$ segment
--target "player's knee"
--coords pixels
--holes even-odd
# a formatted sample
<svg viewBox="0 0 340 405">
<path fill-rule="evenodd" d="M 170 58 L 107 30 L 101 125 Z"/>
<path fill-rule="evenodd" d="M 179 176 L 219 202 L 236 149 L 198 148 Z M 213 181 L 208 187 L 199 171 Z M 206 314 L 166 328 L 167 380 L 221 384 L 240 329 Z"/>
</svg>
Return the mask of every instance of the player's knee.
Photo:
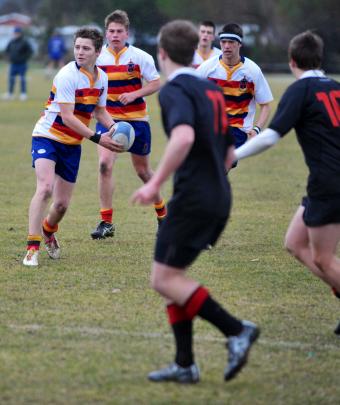
<svg viewBox="0 0 340 405">
<path fill-rule="evenodd" d="M 300 244 L 297 240 L 286 236 L 284 243 L 284 246 L 287 252 L 294 257 L 298 259 L 302 256 L 302 251 L 303 251 L 305 247 Z"/>
<path fill-rule="evenodd" d="M 289 254 L 295 257 L 299 256 L 298 255 L 298 250 L 294 244 L 289 240 L 285 238 L 284 247 Z"/>
<path fill-rule="evenodd" d="M 324 273 L 328 273 L 331 269 L 331 258 L 327 256 L 321 254 L 315 253 L 313 256 L 313 262 L 318 268 L 318 269 Z"/>
<path fill-rule="evenodd" d="M 162 273 L 162 272 L 153 271 L 151 275 L 150 282 L 152 288 L 160 294 L 164 294 L 165 290 L 166 292 L 166 288 L 167 282 L 166 284 L 166 279 Z"/>
<path fill-rule="evenodd" d="M 67 205 L 66 201 L 56 201 L 58 202 L 54 202 L 54 204 L 53 204 L 56 211 L 61 215 L 65 214 L 66 211 L 68 207 L 68 203 Z"/>
<path fill-rule="evenodd" d="M 101 175 L 106 176 L 111 175 L 112 173 L 113 165 L 110 163 L 103 161 L 99 163 L 99 171 Z"/>
<path fill-rule="evenodd" d="M 53 186 L 54 185 L 47 183 L 40 187 L 39 187 L 38 191 L 39 195 L 40 193 L 41 199 L 45 201 L 50 199 L 52 195 L 53 191 Z"/>
</svg>

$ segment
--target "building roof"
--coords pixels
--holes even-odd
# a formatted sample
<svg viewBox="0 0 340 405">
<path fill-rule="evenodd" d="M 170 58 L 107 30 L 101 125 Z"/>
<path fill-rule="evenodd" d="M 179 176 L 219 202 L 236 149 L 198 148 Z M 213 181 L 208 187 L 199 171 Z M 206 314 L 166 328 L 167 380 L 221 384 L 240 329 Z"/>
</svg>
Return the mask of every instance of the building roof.
<svg viewBox="0 0 340 405">
<path fill-rule="evenodd" d="M 0 18 L 0 25 L 18 26 L 25 27 L 30 26 L 31 24 L 31 18 L 28 16 L 22 14 L 16 13 L 8 13 L 10 14 L 1 15 Z"/>
</svg>

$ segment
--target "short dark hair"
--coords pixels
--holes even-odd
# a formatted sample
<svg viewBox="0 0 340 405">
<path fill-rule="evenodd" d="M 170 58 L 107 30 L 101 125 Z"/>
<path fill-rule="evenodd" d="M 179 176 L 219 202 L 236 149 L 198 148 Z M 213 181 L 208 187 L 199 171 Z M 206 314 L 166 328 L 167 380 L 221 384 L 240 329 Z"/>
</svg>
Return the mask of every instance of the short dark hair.
<svg viewBox="0 0 340 405">
<path fill-rule="evenodd" d="M 219 34 L 226 33 L 234 34 L 237 35 L 243 39 L 243 32 L 242 28 L 239 24 L 235 23 L 229 23 L 225 25 L 224 25 L 221 32 L 219 32 Z"/>
<path fill-rule="evenodd" d="M 289 60 L 294 60 L 298 68 L 305 70 L 314 69 L 320 68 L 322 60 L 323 54 L 323 50 L 324 46 L 323 41 L 320 36 L 309 30 L 299 34 L 292 38 L 289 44 L 288 50 L 288 54 Z"/>
<path fill-rule="evenodd" d="M 189 21 L 185 20 L 175 20 L 164 25 L 161 29 L 158 36 L 158 46 L 166 51 L 169 57 L 172 61 L 181 65 L 188 66 L 192 63 L 193 57 L 198 44 L 199 38 L 196 27 Z"/>
<path fill-rule="evenodd" d="M 74 38 L 74 42 L 75 42 L 77 38 L 84 38 L 91 39 L 95 48 L 96 51 L 100 51 L 103 45 L 103 36 L 101 32 L 97 29 L 95 28 L 83 27 L 79 29 L 75 32 Z"/>
<path fill-rule="evenodd" d="M 213 21 L 207 20 L 203 20 L 205 21 L 201 21 L 199 25 L 199 26 L 212 27 L 213 29 L 214 34 L 215 32 L 216 27 Z"/>
<path fill-rule="evenodd" d="M 110 23 L 113 23 L 111 22 L 122 24 L 128 31 L 130 23 L 128 15 L 126 11 L 117 9 L 105 17 L 105 28 L 107 29 Z"/>
</svg>

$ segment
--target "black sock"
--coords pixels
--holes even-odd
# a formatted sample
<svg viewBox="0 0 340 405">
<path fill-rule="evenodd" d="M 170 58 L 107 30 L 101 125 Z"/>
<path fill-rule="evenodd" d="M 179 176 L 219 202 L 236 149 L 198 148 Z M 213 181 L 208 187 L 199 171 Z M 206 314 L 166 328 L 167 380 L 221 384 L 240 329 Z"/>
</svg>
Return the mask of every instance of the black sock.
<svg viewBox="0 0 340 405">
<path fill-rule="evenodd" d="M 184 367 L 188 367 L 192 365 L 194 361 L 192 347 L 192 320 L 185 320 L 183 321 L 177 322 L 171 325 L 174 333 L 176 345 L 176 354 L 175 361 L 179 366 Z"/>
<path fill-rule="evenodd" d="M 232 316 L 226 311 L 215 301 L 209 296 L 205 301 L 199 310 L 198 315 L 212 324 L 216 327 L 227 337 L 233 335 L 238 335 L 242 331 L 243 327 L 241 322 L 237 319 Z"/>
</svg>

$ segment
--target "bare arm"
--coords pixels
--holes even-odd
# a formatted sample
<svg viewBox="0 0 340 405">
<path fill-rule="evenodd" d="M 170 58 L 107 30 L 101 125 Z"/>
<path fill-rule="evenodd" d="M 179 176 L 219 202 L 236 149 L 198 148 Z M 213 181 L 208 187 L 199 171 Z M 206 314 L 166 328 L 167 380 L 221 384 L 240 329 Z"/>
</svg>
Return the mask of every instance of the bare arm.
<svg viewBox="0 0 340 405">
<path fill-rule="evenodd" d="M 123 104 L 125 105 L 130 103 L 134 101 L 134 100 L 138 98 L 147 96 L 152 94 L 159 90 L 160 86 L 161 86 L 160 79 L 156 79 L 151 81 L 144 85 L 138 90 L 131 92 L 123 93 L 119 96 L 118 100 Z"/>
<path fill-rule="evenodd" d="M 265 126 L 269 118 L 270 112 L 271 112 L 271 108 L 270 103 L 266 103 L 264 104 L 259 104 L 260 112 L 259 111 L 259 116 L 255 125 L 256 126 L 260 128 L 260 130 Z M 257 132 L 253 129 L 247 132 L 247 133 L 250 138 L 257 135 Z"/>
<path fill-rule="evenodd" d="M 167 179 L 183 162 L 191 149 L 195 136 L 193 128 L 191 126 L 183 124 L 176 127 L 172 130 L 170 139 L 166 147 L 164 154 L 158 167 L 151 179 L 134 193 L 132 197 L 132 202 L 138 203 L 146 205 L 153 202 L 162 185 Z"/>
<path fill-rule="evenodd" d="M 62 119 L 65 125 L 73 130 L 83 137 L 89 139 L 94 135 L 94 131 L 89 128 L 78 119 L 74 114 L 74 104 L 59 103 L 60 111 Z M 101 136 L 98 144 L 112 151 L 117 152 L 123 152 L 122 146 L 111 139 L 111 136 L 115 129 L 114 127 L 111 127 L 110 130 Z M 113 123 L 112 118 L 109 124 L 108 127 Z"/>
<path fill-rule="evenodd" d="M 94 118 L 102 125 L 106 128 L 110 128 L 111 126 L 115 124 L 111 116 L 107 111 L 105 107 L 96 107 L 94 111 Z"/>
</svg>

